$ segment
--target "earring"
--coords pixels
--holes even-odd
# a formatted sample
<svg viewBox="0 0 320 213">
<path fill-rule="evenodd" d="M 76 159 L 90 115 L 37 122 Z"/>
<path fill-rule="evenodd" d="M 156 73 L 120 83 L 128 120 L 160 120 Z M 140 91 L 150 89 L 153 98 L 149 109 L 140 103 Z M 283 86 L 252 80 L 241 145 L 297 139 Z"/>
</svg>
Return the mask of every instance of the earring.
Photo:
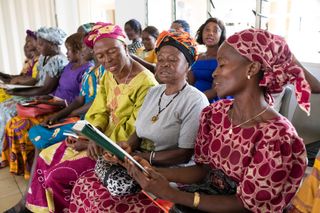
<svg viewBox="0 0 320 213">
<path fill-rule="evenodd" d="M 249 75 L 248 74 L 247 79 L 250 80 L 251 76 Z"/>
</svg>

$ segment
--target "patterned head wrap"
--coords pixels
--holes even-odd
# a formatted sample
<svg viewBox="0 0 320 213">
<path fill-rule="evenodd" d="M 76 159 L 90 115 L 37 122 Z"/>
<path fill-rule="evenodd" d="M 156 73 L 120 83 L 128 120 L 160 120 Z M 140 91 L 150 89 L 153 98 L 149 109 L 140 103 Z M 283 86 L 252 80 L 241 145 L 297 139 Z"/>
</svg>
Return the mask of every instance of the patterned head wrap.
<svg viewBox="0 0 320 213">
<path fill-rule="evenodd" d="M 36 32 L 33 31 L 28 29 L 27 31 L 26 29 L 26 33 L 28 37 L 29 36 L 35 39 L 37 39 L 37 37 Z"/>
<path fill-rule="evenodd" d="M 111 38 L 119 40 L 125 43 L 125 36 L 122 29 L 117 25 L 114 25 L 110 23 L 97 22 L 89 33 L 84 40 L 87 46 L 93 48 L 94 44 L 99 40 L 103 38 Z"/>
<path fill-rule="evenodd" d="M 185 32 L 175 32 L 163 31 L 159 36 L 156 43 L 156 47 L 155 51 L 158 52 L 163 46 L 168 45 L 173 46 L 180 50 L 183 53 L 187 60 L 189 64 L 189 66 L 191 66 L 197 58 L 197 49 L 195 40 L 191 37 L 189 33 Z"/>
<path fill-rule="evenodd" d="M 50 28 L 45 27 L 41 27 L 36 33 L 37 37 L 48 41 L 53 43 L 57 45 L 59 45 L 63 44 L 65 38 L 67 34 L 64 31 L 57 27 L 48 27 Z"/>
<path fill-rule="evenodd" d="M 290 83 L 295 86 L 295 94 L 299 105 L 309 116 L 310 112 L 310 104 L 309 100 L 310 96 L 310 87 L 306 79 L 302 68 L 294 62 L 293 56 L 285 40 L 281 37 L 270 33 L 264 30 L 256 29 L 248 29 L 243 31 L 236 33 L 228 38 L 226 42 L 235 49 L 238 53 L 252 61 L 256 61 L 260 63 L 264 72 L 263 79 L 260 81 L 259 86 L 266 87 L 268 93 L 274 93 L 281 92 L 285 84 Z"/>
<path fill-rule="evenodd" d="M 79 28 L 84 29 L 82 30 L 86 33 L 84 34 L 88 34 L 92 29 L 95 24 L 96 23 L 84 23 L 86 24 L 82 24 Z"/>
</svg>

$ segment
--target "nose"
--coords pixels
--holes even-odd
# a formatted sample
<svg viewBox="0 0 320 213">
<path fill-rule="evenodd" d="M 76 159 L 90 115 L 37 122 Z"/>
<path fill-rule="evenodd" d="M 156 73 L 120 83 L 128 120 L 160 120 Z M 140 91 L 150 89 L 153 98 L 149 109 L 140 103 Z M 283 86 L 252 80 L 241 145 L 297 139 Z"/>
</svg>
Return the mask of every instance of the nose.
<svg viewBox="0 0 320 213">
<path fill-rule="evenodd" d="M 214 71 L 213 70 L 212 76 L 214 80 L 218 75 L 219 75 L 220 71 L 219 67 L 218 65 Z"/>
</svg>

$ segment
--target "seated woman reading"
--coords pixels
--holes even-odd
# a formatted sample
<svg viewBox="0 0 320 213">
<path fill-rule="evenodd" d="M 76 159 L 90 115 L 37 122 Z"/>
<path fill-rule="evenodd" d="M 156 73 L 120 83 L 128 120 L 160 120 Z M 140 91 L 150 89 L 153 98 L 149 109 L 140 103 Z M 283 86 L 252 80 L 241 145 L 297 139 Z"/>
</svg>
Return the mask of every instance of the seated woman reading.
<svg viewBox="0 0 320 213">
<path fill-rule="evenodd" d="M 93 28 L 86 38 L 85 41 L 88 46 L 93 48 L 95 56 L 105 69 L 105 73 L 101 79 L 99 87 L 96 97 L 86 115 L 86 119 L 115 141 L 125 141 L 135 131 L 134 122 L 146 95 L 149 89 L 157 83 L 152 73 L 148 71 L 139 64 L 130 58 L 125 41 L 124 31 L 118 26 L 107 23 L 98 22 Z M 26 197 L 26 207 L 33 212 L 64 212 L 68 211 L 71 192 L 75 182 L 79 177 L 93 170 L 96 163 L 95 159 L 88 158 L 87 149 L 89 149 L 89 153 L 95 156 L 99 155 L 101 150 L 91 142 L 81 137 L 77 139 L 68 138 L 64 141 L 53 145 L 43 150 L 38 157 L 34 175 Z"/>
<path fill-rule="evenodd" d="M 156 48 L 158 59 L 156 75 L 160 81 L 165 83 L 150 89 L 146 97 L 139 113 L 135 124 L 136 130 L 127 141 L 119 144 L 133 155 L 137 155 L 147 160 L 154 165 L 163 166 L 179 166 L 177 165 L 188 163 L 193 153 L 194 144 L 199 124 L 199 118 L 201 110 L 209 104 L 206 96 L 186 82 L 186 76 L 189 69 L 196 57 L 196 48 L 195 41 L 186 33 L 171 33 L 164 31 L 159 37 Z M 104 158 L 108 161 L 100 167 L 98 160 L 96 172 L 88 173 L 77 180 L 73 191 L 69 208 L 69 212 L 121 212 L 128 207 L 133 212 L 140 212 L 146 209 L 150 210 L 154 209 L 153 203 L 145 196 L 140 191 L 138 186 L 127 174 L 124 168 L 109 164 L 115 162 L 112 156 L 106 153 Z M 121 185 L 119 179 L 122 179 Z"/>
<path fill-rule="evenodd" d="M 196 165 L 184 168 L 154 168 L 144 159 L 136 157 L 139 162 L 145 166 L 149 174 L 148 176 L 127 160 L 125 164 L 129 172 L 145 191 L 151 192 L 157 196 L 174 202 L 173 212 L 195 211 L 216 212 L 282 212 L 295 194 L 303 177 L 306 166 L 306 152 L 303 142 L 290 122 L 271 108 L 269 104 L 269 93 L 280 88 L 289 81 L 295 85 L 298 103 L 305 110 L 309 113 L 310 107 L 309 99 L 310 90 L 302 69 L 294 61 L 292 55 L 285 40 L 264 30 L 250 29 L 235 34 L 228 38 L 220 47 L 217 55 L 218 67 L 214 74 L 216 89 L 219 96 L 231 95 L 235 100 L 221 100 L 216 102 L 203 110 L 195 146 L 195 157 Z M 169 181 L 187 184 L 179 190 L 170 186 Z"/>
</svg>

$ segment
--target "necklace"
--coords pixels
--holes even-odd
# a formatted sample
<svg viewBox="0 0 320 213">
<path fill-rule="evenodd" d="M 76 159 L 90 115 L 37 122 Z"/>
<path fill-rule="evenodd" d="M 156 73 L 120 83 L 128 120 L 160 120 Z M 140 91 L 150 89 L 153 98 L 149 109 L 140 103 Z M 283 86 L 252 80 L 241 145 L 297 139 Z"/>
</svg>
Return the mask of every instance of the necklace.
<svg viewBox="0 0 320 213">
<path fill-rule="evenodd" d="M 161 109 L 161 103 L 162 97 L 165 92 L 165 90 L 161 93 L 158 103 L 158 113 L 156 115 L 152 116 L 151 121 L 153 123 L 155 123 L 159 118 L 160 113 L 166 109 L 172 102 L 180 93 L 185 88 L 187 84 L 186 84 L 181 88 L 183 89 L 179 90 L 177 94 L 173 96 L 173 97 L 164 108 Z"/>
<path fill-rule="evenodd" d="M 255 119 L 260 116 L 264 113 L 269 109 L 269 106 L 268 106 L 256 115 L 249 119 L 235 126 L 234 127 L 232 123 L 233 121 L 233 115 L 234 109 L 232 112 L 230 118 L 230 124 L 231 122 L 228 132 L 230 137 L 231 133 L 232 135 L 233 129 L 234 129 L 239 127 Z"/>
</svg>

